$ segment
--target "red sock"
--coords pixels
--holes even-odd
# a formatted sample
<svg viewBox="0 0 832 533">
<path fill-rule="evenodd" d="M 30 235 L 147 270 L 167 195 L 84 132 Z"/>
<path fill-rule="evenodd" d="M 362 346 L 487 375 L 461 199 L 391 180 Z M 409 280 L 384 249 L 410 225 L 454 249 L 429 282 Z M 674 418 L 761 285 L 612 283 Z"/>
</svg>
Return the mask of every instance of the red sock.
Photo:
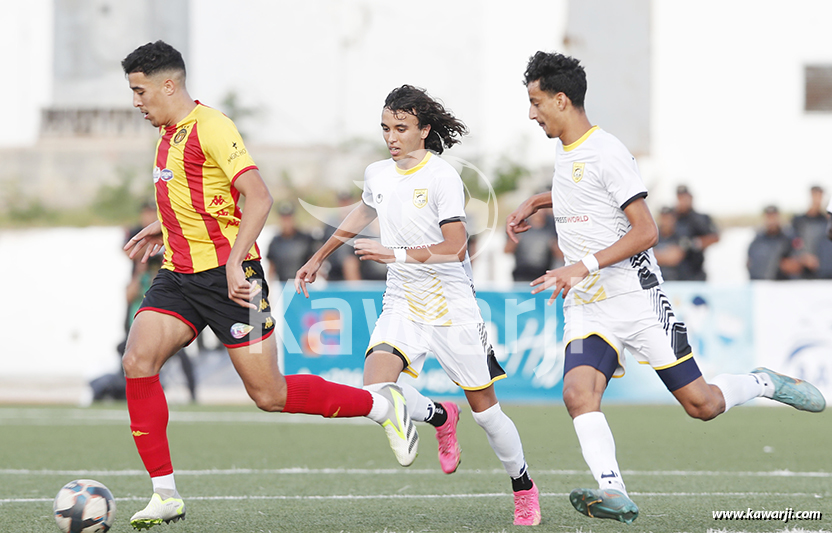
<svg viewBox="0 0 832 533">
<path fill-rule="evenodd" d="M 316 414 L 326 417 L 352 417 L 365 416 L 370 413 L 373 403 L 372 396 L 369 391 L 327 381 L 317 375 L 285 375 L 287 386 L 287 398 L 283 412 L 292 413 Z"/>
<path fill-rule="evenodd" d="M 148 377 L 126 379 L 126 395 L 133 437 L 140 456 L 151 477 L 163 476 L 173 473 L 167 436 L 166 432 L 169 415 L 165 394 L 159 380 L 159 375 Z"/>
</svg>

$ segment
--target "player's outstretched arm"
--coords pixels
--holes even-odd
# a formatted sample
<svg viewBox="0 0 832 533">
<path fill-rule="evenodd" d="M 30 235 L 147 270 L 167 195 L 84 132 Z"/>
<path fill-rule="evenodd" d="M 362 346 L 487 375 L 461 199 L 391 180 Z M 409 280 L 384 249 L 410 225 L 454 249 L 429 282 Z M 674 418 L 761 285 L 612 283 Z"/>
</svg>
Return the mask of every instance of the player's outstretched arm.
<svg viewBox="0 0 832 533">
<path fill-rule="evenodd" d="M 297 294 L 303 293 L 305 297 L 309 297 L 306 284 L 316 281 L 318 271 L 325 260 L 344 243 L 356 236 L 377 217 L 377 212 L 361 201 L 343 220 L 334 233 L 308 261 L 298 271 L 294 280 L 295 289 Z"/>
<path fill-rule="evenodd" d="M 427 264 L 436 263 L 460 262 L 464 260 L 467 252 L 467 234 L 464 222 L 460 221 L 446 223 L 441 226 L 444 240 L 440 243 L 420 248 L 400 249 L 395 250 L 385 247 L 376 241 L 369 239 L 356 239 L 355 244 L 355 252 L 362 261 L 371 260 L 386 264 L 396 262 L 421 263 Z M 400 255 L 399 259 L 396 254 Z"/>
<path fill-rule="evenodd" d="M 506 226 L 506 232 L 508 237 L 515 243 L 519 242 L 517 234 L 525 232 L 531 227 L 527 222 L 527 218 L 542 208 L 548 208 L 552 207 L 552 201 L 550 193 L 541 193 L 531 197 L 525 201 L 513 212 L 507 217 Z"/>
<path fill-rule="evenodd" d="M 226 273 L 228 285 L 228 295 L 231 300 L 244 307 L 258 309 L 250 301 L 261 289 L 260 284 L 253 284 L 248 281 L 242 268 L 242 263 L 255 243 L 266 222 L 273 203 L 272 197 L 258 170 L 251 169 L 238 176 L 233 185 L 246 199 L 237 236 L 226 265 Z"/>
</svg>

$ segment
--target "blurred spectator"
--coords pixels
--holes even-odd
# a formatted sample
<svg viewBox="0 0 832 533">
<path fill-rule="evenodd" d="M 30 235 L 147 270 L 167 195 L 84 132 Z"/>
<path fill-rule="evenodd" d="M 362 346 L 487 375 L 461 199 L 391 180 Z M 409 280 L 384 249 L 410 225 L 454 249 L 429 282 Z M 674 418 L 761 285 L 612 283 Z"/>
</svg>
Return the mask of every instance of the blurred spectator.
<svg viewBox="0 0 832 533">
<path fill-rule="evenodd" d="M 551 209 L 540 209 L 528 218 L 530 229 L 523 234 L 518 244 L 508 238 L 503 252 L 513 254 L 515 259 L 515 267 L 513 271 L 513 278 L 515 282 L 526 281 L 531 281 L 543 275 L 547 271 L 564 265 L 563 256 L 557 245 L 557 234 L 553 224 L 549 223 L 551 216 Z"/>
<path fill-rule="evenodd" d="M 340 247 L 328 257 L 321 270 L 328 281 L 355 281 L 361 279 L 359 262 L 351 245 L 345 245 Z M 321 244 L 325 243 L 333 234 L 342 221 L 352 210 L 356 201 L 353 195 L 347 191 L 341 191 L 337 193 L 338 207 L 338 215 L 331 220 L 327 221 Z"/>
<path fill-rule="evenodd" d="M 472 268 L 473 269 L 475 264 L 478 257 L 478 235 L 474 234 L 475 235 L 468 234 L 467 250 Z"/>
<path fill-rule="evenodd" d="M 143 255 L 138 255 L 132 259 L 132 269 L 131 278 L 125 290 L 127 309 L 124 326 L 125 330 L 125 338 L 116 348 L 120 358 L 124 355 L 128 334 L 135 315 L 141 304 L 145 294 L 162 265 L 163 259 L 163 252 L 149 258 L 144 264 L 141 260 Z M 90 382 L 93 402 L 107 399 L 122 400 L 126 399 L 125 391 L 126 383 L 122 370 L 98 377 Z M 138 224 L 125 232 L 125 243 L 142 229 L 157 219 L 156 205 L 152 203 L 144 203 L 141 209 Z M 184 350 L 180 350 L 176 355 L 180 361 L 192 401 L 196 401 L 196 380 L 194 367 L 190 358 Z"/>
<path fill-rule="evenodd" d="M 751 280 L 775 280 L 796 279 L 800 275 L 802 268 L 793 251 L 793 233 L 782 226 L 781 216 L 778 207 L 769 204 L 764 210 L 764 222 L 763 227 L 749 246 L 747 266 Z"/>
<path fill-rule="evenodd" d="M 823 208 L 824 190 L 819 186 L 813 186 L 810 191 L 811 197 L 810 206 L 807 213 L 793 217 L 792 226 L 796 238 L 795 247 L 798 253 L 797 258 L 802 266 L 802 277 L 807 279 L 832 278 L 832 243 L 824 238 L 827 226 L 827 217 Z"/>
<path fill-rule="evenodd" d="M 703 281 L 707 278 L 704 269 L 704 250 L 719 240 L 718 231 L 710 216 L 696 212 L 693 208 L 693 197 L 687 186 L 681 184 L 677 189 L 677 204 L 675 209 L 676 217 L 676 232 L 680 238 L 680 246 L 686 251 L 684 259 L 678 265 L 679 280 L 698 280 Z"/>
<path fill-rule="evenodd" d="M 832 199 L 830 199 L 830 203 L 827 207 L 827 212 L 826 214 L 829 219 L 829 222 L 827 226 L 827 236 L 829 240 L 832 240 Z"/>
<path fill-rule="evenodd" d="M 677 221 L 674 209 L 670 207 L 663 207 L 658 218 L 659 241 L 653 249 L 656 260 L 658 264 L 661 268 L 662 276 L 665 281 L 675 281 L 680 280 L 679 264 L 685 259 L 686 252 L 681 244 L 681 238 L 676 229 L 676 225 Z"/>
<path fill-rule="evenodd" d="M 277 209 L 280 219 L 280 231 L 272 240 L 268 248 L 267 255 L 269 262 L 269 279 L 283 282 L 294 279 L 296 272 L 302 267 L 315 251 L 315 241 L 311 235 L 299 230 L 296 225 L 294 204 L 288 201 L 278 203 Z"/>
</svg>

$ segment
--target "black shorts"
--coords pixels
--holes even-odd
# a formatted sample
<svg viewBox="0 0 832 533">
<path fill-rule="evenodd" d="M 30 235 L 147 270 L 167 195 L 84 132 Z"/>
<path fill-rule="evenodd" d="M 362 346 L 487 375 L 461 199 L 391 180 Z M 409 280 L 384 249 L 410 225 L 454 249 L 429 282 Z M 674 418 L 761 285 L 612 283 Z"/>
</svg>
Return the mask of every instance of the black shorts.
<svg viewBox="0 0 832 533">
<path fill-rule="evenodd" d="M 273 333 L 275 324 L 268 300 L 268 286 L 259 261 L 244 261 L 242 267 L 248 280 L 259 284 L 263 289 L 251 302 L 257 306 L 257 310 L 244 307 L 229 299 L 225 266 L 191 274 L 178 273 L 165 269 L 159 271 L 145 295 L 137 314 L 149 310 L 173 316 L 184 322 L 193 330 L 194 339 L 207 324 L 226 347 L 233 348 L 253 344 L 263 340 Z"/>
</svg>

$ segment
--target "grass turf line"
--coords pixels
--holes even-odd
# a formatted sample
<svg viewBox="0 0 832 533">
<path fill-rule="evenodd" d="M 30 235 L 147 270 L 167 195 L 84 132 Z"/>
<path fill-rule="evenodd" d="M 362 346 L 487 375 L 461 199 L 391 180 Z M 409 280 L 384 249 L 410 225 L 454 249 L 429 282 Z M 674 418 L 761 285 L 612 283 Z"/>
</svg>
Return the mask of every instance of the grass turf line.
<svg viewBox="0 0 832 533">
<path fill-rule="evenodd" d="M 174 412 L 199 414 L 196 421 L 171 422 L 169 431 L 175 468 L 185 471 L 249 469 L 238 474 L 178 476 L 177 485 L 188 503 L 188 520 L 158 529 L 175 533 L 218 531 L 228 532 L 329 531 L 335 532 L 478 531 L 514 531 L 509 483 L 481 430 L 464 409 L 459 431 L 464 457 L 459 473 L 447 477 L 439 469 L 432 427 L 419 423 L 422 440 L 414 474 L 400 468 L 402 475 L 372 474 L 398 468 L 381 429 L 371 424 L 264 424 L 253 408 L 173 407 Z M 629 489 L 642 512 L 633 526 L 586 518 L 574 511 L 564 495 L 577 486 L 595 486 L 582 459 L 569 417 L 562 406 L 504 406 L 504 410 L 513 418 L 521 434 L 530 470 L 542 493 L 543 524 L 534 531 L 629 532 L 782 531 L 795 528 L 811 531 L 829 530 L 832 523 L 832 478 L 825 476 L 759 476 L 739 474 L 778 471 L 826 473 L 832 468 L 828 443 L 832 441 L 832 417 L 827 413 L 814 415 L 783 408 L 740 407 L 709 423 L 690 420 L 678 406 L 611 406 L 604 409 L 616 438 L 619 461 Z M 143 470 L 127 426 L 118 423 L 118 412 L 126 407 L 119 404 L 85 410 L 92 418 L 115 419 L 115 424 L 76 424 L 60 415 L 78 411 L 55 407 L 43 410 L 47 423 L 30 424 L 0 412 L 0 470 L 96 471 L 119 500 L 116 526 L 111 531 L 130 531 L 128 519 L 151 494 L 147 477 L 106 473 Z M 56 532 L 49 501 L 69 478 L 64 474 L 0 474 L 0 500 L 32 499 L 38 501 L 0 503 L 0 531 Z M 756 510 L 791 508 L 824 512 L 824 520 L 816 522 L 713 521 L 713 510 L 743 510 L 750 507 Z M 224 415 L 214 424 L 210 412 L 246 414 L 239 423 Z M 263 473 L 290 468 L 309 468 L 309 473 Z M 365 475 L 323 470 L 350 468 L 366 470 Z M 673 475 L 670 471 L 710 472 L 706 475 Z M 279 419 L 301 415 L 269 415 Z"/>
</svg>

